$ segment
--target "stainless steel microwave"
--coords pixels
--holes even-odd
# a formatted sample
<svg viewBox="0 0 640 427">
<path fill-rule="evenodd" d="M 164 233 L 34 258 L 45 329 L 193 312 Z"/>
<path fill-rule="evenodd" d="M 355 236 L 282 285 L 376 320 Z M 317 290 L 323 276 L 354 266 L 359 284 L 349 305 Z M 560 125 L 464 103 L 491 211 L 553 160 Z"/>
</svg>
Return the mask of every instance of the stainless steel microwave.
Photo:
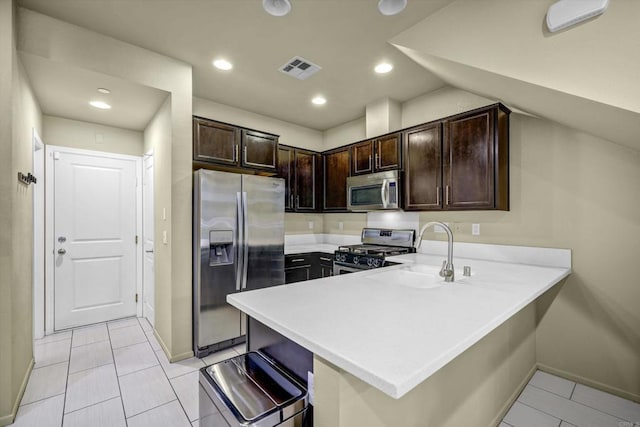
<svg viewBox="0 0 640 427">
<path fill-rule="evenodd" d="M 352 211 L 395 210 L 400 209 L 400 176 L 398 171 L 383 172 L 349 177 L 347 179 L 347 199 L 348 209 Z"/>
</svg>

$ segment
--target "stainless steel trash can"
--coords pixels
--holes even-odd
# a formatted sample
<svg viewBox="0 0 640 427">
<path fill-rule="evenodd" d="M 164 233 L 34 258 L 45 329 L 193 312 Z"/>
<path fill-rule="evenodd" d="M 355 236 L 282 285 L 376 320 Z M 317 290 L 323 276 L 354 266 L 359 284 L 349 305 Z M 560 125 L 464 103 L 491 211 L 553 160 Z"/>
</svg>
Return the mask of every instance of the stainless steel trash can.
<svg viewBox="0 0 640 427">
<path fill-rule="evenodd" d="M 201 427 L 303 427 L 308 403 L 307 390 L 300 384 L 258 352 L 250 352 L 201 369 L 199 377 L 199 421 Z"/>
</svg>

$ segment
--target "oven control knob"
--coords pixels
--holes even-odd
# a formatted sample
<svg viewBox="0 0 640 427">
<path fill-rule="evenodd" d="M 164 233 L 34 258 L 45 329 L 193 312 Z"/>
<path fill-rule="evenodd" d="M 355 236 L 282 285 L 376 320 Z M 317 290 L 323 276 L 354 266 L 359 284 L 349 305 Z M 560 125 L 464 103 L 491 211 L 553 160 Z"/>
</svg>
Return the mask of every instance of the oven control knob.
<svg viewBox="0 0 640 427">
<path fill-rule="evenodd" d="M 380 261 L 377 259 L 373 259 L 373 266 L 375 267 L 379 267 Z"/>
<path fill-rule="evenodd" d="M 372 267 L 373 265 L 373 258 L 372 260 L 371 258 L 367 260 L 367 263 L 369 267 Z"/>
<path fill-rule="evenodd" d="M 346 260 L 346 255 L 342 254 L 344 255 L 341 255 L 341 257 L 340 261 L 345 262 Z"/>
<path fill-rule="evenodd" d="M 358 256 L 354 256 L 353 260 L 353 264 L 358 264 L 359 262 L 359 258 Z"/>
</svg>

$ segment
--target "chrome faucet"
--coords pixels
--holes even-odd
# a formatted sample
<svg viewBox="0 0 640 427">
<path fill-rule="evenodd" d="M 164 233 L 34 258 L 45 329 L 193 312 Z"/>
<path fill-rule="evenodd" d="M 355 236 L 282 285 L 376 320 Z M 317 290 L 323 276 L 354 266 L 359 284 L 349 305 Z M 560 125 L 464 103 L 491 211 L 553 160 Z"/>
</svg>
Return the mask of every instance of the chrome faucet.
<svg viewBox="0 0 640 427">
<path fill-rule="evenodd" d="M 444 229 L 447 234 L 448 242 L 448 251 L 447 260 L 443 261 L 442 267 L 439 273 L 439 275 L 445 279 L 445 282 L 454 282 L 453 250 L 453 234 L 450 228 L 446 224 L 436 221 L 432 221 L 434 222 L 429 222 L 423 226 L 419 233 L 417 245 L 415 247 L 416 249 L 420 248 L 422 242 L 422 238 L 424 233 L 426 229 L 432 226 L 439 226 Z"/>
</svg>

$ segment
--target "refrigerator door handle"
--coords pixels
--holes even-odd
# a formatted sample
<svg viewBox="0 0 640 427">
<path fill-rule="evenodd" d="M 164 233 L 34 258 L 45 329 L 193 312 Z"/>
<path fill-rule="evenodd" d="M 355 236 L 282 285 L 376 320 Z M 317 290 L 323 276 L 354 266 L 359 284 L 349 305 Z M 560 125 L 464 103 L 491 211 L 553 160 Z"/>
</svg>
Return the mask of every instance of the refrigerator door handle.
<svg viewBox="0 0 640 427">
<path fill-rule="evenodd" d="M 248 263 L 249 249 L 248 239 L 249 231 L 249 224 L 247 204 L 247 193 L 243 191 L 242 196 L 243 218 L 244 227 L 243 236 L 243 249 L 244 251 L 243 260 L 242 289 L 246 289 L 247 287 Z"/>
<path fill-rule="evenodd" d="M 240 291 L 242 287 L 242 279 L 243 265 L 244 259 L 242 254 L 243 240 L 243 231 L 242 227 L 243 219 L 242 200 L 240 192 L 236 192 L 236 208 L 237 206 L 236 219 L 236 266 L 235 272 L 236 280 L 236 291 Z"/>
</svg>

